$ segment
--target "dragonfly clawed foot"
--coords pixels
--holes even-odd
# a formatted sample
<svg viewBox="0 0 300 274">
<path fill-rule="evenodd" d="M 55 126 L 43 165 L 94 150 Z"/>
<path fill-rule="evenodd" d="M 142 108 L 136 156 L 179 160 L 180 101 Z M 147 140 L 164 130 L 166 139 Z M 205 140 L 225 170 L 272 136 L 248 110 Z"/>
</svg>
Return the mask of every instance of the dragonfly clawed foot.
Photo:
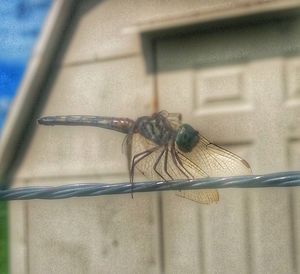
<svg viewBox="0 0 300 274">
<path fill-rule="evenodd" d="M 131 197 L 133 200 L 133 194 L 134 184 L 135 183 L 131 182 Z"/>
</svg>

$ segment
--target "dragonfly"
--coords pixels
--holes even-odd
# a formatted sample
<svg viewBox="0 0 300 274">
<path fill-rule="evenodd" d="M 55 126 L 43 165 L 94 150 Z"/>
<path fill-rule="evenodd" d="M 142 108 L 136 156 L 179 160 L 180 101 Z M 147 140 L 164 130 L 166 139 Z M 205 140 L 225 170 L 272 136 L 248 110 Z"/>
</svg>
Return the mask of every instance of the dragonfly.
<svg viewBox="0 0 300 274">
<path fill-rule="evenodd" d="M 126 135 L 123 142 L 123 150 L 126 154 L 127 158 L 130 181 L 133 186 L 136 169 L 149 179 L 154 180 L 172 181 L 179 179 L 190 179 L 210 177 L 248 175 L 252 173 L 251 168 L 247 161 L 233 153 L 211 142 L 190 125 L 186 123 L 182 123 L 182 116 L 178 113 L 169 113 L 166 111 L 161 111 L 149 116 L 143 116 L 134 120 L 127 118 L 83 115 L 51 116 L 42 117 L 38 119 L 38 124 L 52 126 L 56 125 L 77 126 L 90 126 L 108 129 L 120 132 Z M 177 192 L 178 196 L 203 204 L 210 204 L 219 202 L 219 192 L 215 189 L 208 189 L 206 190 L 184 190 Z"/>
</svg>

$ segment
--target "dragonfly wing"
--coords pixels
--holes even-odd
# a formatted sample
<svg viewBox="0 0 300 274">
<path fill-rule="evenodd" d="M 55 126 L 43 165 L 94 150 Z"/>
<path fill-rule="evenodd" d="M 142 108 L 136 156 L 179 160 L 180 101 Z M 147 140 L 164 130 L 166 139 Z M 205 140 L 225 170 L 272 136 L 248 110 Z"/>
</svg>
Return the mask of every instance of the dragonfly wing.
<svg viewBox="0 0 300 274">
<path fill-rule="evenodd" d="M 136 168 L 146 177 L 152 180 L 160 180 L 183 179 L 187 179 L 187 171 L 190 178 L 192 177 L 196 178 L 207 177 L 207 174 L 200 168 L 193 161 L 186 157 L 177 153 L 178 156 L 182 164 L 181 170 L 175 163 L 172 156 L 171 152 L 169 148 L 167 150 L 163 147 L 156 148 L 157 149 L 137 163 Z M 218 190 L 194 190 L 192 191 L 182 191 L 178 192 L 178 196 L 204 204 L 208 204 L 219 201 Z M 140 154 L 141 152 L 148 151 L 157 146 L 139 134 L 133 134 L 132 139 L 132 156 Z"/>
<path fill-rule="evenodd" d="M 192 162 L 194 166 L 207 176 L 213 177 L 224 176 L 229 176 L 248 175 L 253 174 L 249 165 L 246 161 L 235 154 L 210 142 L 202 136 L 200 136 L 199 143 L 195 146 L 191 152 L 186 153 L 182 152 L 178 149 L 178 153 L 183 161 Z"/>
<path fill-rule="evenodd" d="M 204 174 L 204 178 L 206 176 L 214 177 L 212 176 L 224 176 L 247 175 L 252 174 L 251 169 L 248 163 L 243 159 L 233 153 L 214 144 L 209 142 L 207 139 L 200 135 L 200 140 L 196 147 L 192 151 L 188 153 L 181 152 L 180 150 L 176 150 L 182 162 L 186 165 L 188 169 L 191 167 L 195 170 L 197 170 L 199 174 Z M 205 190 L 197 191 L 182 191 L 176 195 L 201 203 L 209 204 L 215 202 L 219 201 L 219 196 L 217 190 Z"/>
<path fill-rule="evenodd" d="M 219 194 L 217 190 L 212 189 L 210 190 L 193 190 L 181 191 L 175 194 L 177 195 L 177 196 L 191 200 L 201 204 L 208 204 L 217 203 L 219 200 Z"/>
<path fill-rule="evenodd" d="M 147 152 L 155 148 L 157 145 L 155 144 L 138 133 L 134 133 L 133 135 L 132 133 L 131 146 L 131 150 L 129 158 L 130 160 L 130 166 L 132 165 L 133 159 L 136 155 L 135 161 L 137 164 L 135 165 L 135 169 L 139 170 L 144 176 L 150 179 L 157 180 L 162 179 L 154 172 L 153 167 L 158 156 L 159 156 L 158 152 L 159 149 L 147 155 Z M 137 158 L 137 155 L 141 155 L 139 156 Z M 142 159 L 139 161 L 137 160 Z"/>
<path fill-rule="evenodd" d="M 202 204 L 206 204 L 217 203 L 219 200 L 219 194 L 217 190 L 213 189 L 208 189 L 206 190 L 193 190 L 189 191 L 187 190 L 178 192 L 176 195 L 180 197 L 188 199 Z M 200 158 L 189 157 L 192 155 L 186 155 L 185 153 L 181 153 L 178 149 L 177 154 L 183 167 L 187 170 L 189 174 L 191 174 L 193 178 L 204 178 L 209 176 L 205 169 L 204 170 L 201 166 L 202 163 L 198 161 L 199 159 Z"/>
<path fill-rule="evenodd" d="M 140 153 L 150 151 L 155 148 L 156 148 L 153 152 L 146 156 L 140 161 L 136 164 L 136 168 L 147 178 L 153 180 L 166 180 L 183 179 L 187 179 L 186 175 L 180 171 L 173 161 L 171 153 L 169 149 L 166 150 L 164 146 L 159 147 L 155 144 L 136 132 L 132 137 L 132 156 L 142 154 Z M 135 158 L 138 159 L 144 155 Z"/>
<path fill-rule="evenodd" d="M 122 148 L 122 152 L 126 154 L 127 162 L 128 172 L 130 173 L 131 162 L 132 158 L 132 134 L 127 134 L 129 135 L 126 135 L 123 141 Z"/>
<path fill-rule="evenodd" d="M 182 117 L 180 113 L 168 113 L 168 117 L 167 118 L 171 125 L 174 129 L 178 129 L 181 124 L 181 121 Z"/>
</svg>

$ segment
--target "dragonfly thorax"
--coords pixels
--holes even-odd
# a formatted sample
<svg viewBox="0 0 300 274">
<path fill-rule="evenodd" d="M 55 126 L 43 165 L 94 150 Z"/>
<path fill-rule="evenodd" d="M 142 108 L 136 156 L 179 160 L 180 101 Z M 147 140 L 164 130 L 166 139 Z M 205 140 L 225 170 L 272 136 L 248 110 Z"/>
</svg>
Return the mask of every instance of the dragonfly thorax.
<svg viewBox="0 0 300 274">
<path fill-rule="evenodd" d="M 159 114 L 155 114 L 157 115 L 140 117 L 136 122 L 135 128 L 137 131 L 139 133 L 147 139 L 153 142 L 158 145 L 163 145 L 169 143 L 176 136 L 176 132 L 172 127 L 167 119 L 163 116 Z"/>
</svg>

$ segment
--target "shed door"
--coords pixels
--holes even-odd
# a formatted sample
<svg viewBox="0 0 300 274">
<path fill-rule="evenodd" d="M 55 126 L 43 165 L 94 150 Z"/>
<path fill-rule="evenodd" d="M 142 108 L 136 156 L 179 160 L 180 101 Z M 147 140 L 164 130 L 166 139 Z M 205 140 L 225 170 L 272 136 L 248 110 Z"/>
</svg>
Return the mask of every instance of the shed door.
<svg viewBox="0 0 300 274">
<path fill-rule="evenodd" d="M 252 167 L 254 174 L 268 173 L 300 168 L 300 60 L 299 56 L 300 38 L 300 15 L 290 15 L 269 20 L 257 19 L 245 22 L 222 22 L 215 25 L 200 27 L 193 31 L 164 37 L 156 40 L 157 73 L 159 108 L 174 112 L 181 112 L 185 121 L 191 124 L 211 141 L 224 146 L 246 159 Z M 220 191 L 220 201 L 217 205 L 205 206 L 177 197 L 172 193 L 163 194 L 165 268 L 168 273 L 300 273 L 300 189 L 259 189 L 247 190 L 229 189 Z"/>
</svg>

